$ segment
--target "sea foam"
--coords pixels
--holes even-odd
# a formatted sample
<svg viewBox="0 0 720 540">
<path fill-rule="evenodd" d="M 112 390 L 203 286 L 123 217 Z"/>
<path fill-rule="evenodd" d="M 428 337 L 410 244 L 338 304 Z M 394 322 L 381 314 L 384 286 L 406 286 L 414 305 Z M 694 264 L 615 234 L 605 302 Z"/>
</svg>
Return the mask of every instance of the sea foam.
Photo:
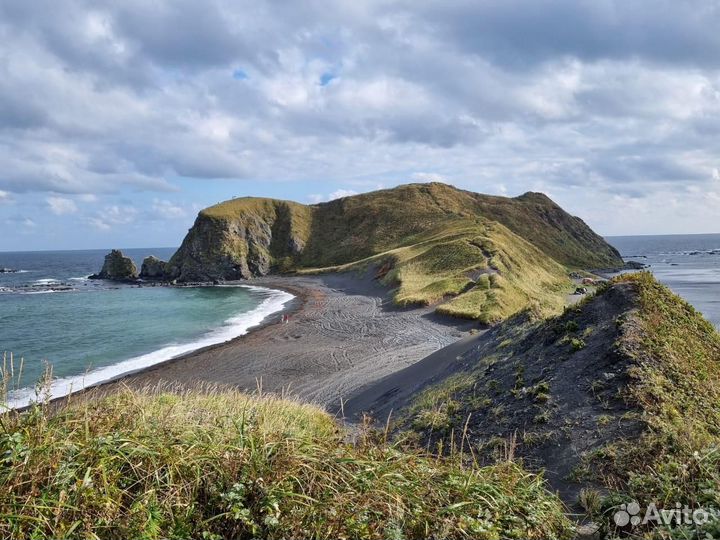
<svg viewBox="0 0 720 540">
<path fill-rule="evenodd" d="M 250 311 L 230 318 L 220 327 L 205 334 L 195 341 L 182 344 L 172 344 L 150 353 L 139 356 L 111 365 L 92 370 L 83 375 L 57 379 L 53 380 L 50 393 L 52 399 L 64 396 L 148 367 L 161 363 L 202 348 L 226 342 L 246 334 L 254 327 L 258 326 L 270 316 L 282 310 L 286 304 L 294 298 L 292 294 L 282 291 L 247 285 L 241 285 L 241 287 L 270 294 L 257 307 Z M 7 407 L 18 408 L 29 405 L 35 398 L 34 389 L 24 388 L 9 393 Z"/>
</svg>

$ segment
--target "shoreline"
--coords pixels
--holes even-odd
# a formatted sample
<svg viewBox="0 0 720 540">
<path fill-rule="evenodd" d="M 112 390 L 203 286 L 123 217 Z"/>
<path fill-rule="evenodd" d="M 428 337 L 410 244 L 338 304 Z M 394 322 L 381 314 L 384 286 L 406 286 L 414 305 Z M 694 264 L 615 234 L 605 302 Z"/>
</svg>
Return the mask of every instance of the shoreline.
<svg viewBox="0 0 720 540">
<path fill-rule="evenodd" d="M 439 349 L 464 337 L 478 323 L 438 315 L 429 307 L 401 308 L 392 303 L 387 289 L 370 278 L 347 273 L 318 276 L 257 278 L 239 283 L 283 291 L 294 296 L 282 310 L 274 312 L 244 334 L 226 342 L 210 345 L 134 371 L 54 399 L 59 406 L 80 396 L 100 396 L 109 394 L 122 387 L 141 388 L 160 386 L 182 390 L 215 387 L 228 387 L 249 392 L 287 393 L 332 410 L 359 389 L 420 360 Z M 285 325 L 280 322 L 284 313 L 291 318 Z"/>
<path fill-rule="evenodd" d="M 244 282 L 228 282 L 222 286 L 264 290 L 274 294 L 279 293 L 288 293 L 291 297 L 283 302 L 281 307 L 265 315 L 260 322 L 240 329 L 240 334 L 224 341 L 201 345 L 202 340 L 212 339 L 212 334 L 222 330 L 223 324 L 198 337 L 195 342 L 183 343 L 175 345 L 163 345 L 152 351 L 97 368 L 82 375 L 70 376 L 54 379 L 52 385 L 59 384 L 62 389 L 58 394 L 50 399 L 50 403 L 59 403 L 74 397 L 94 392 L 104 387 L 112 386 L 126 378 L 165 364 L 230 344 L 246 336 L 250 333 L 270 325 L 279 323 L 283 315 L 292 313 L 300 309 L 302 305 L 301 290 L 295 293 L 288 290 L 277 288 L 270 288 Z M 82 388 L 72 389 L 77 382 L 93 375 L 98 376 L 105 370 L 117 369 L 124 364 L 136 362 L 143 358 L 152 356 L 172 347 L 186 347 L 195 345 L 200 346 L 152 363 L 131 368 L 87 384 L 82 383 Z M 23 393 L 19 396 L 8 400 L 5 406 L 8 410 L 16 410 L 21 411 L 29 408 L 29 402 L 35 397 L 31 386 L 16 390 Z M 274 298 L 270 296 L 250 311 L 235 315 L 231 318 L 253 315 L 257 310 L 261 309 L 266 301 Z M 23 404 L 14 405 L 19 402 Z"/>
</svg>

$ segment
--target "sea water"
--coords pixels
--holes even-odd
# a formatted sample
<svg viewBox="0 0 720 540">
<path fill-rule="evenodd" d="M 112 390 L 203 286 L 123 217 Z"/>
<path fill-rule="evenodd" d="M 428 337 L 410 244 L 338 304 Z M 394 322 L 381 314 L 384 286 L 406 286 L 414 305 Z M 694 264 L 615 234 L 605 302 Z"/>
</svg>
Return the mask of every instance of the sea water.
<svg viewBox="0 0 720 540">
<path fill-rule="evenodd" d="M 14 354 L 16 377 L 19 369 L 19 359 L 23 357 L 23 373 L 19 391 L 13 392 L 10 401 L 13 406 L 24 405 L 33 395 L 33 385 L 41 377 L 46 362 L 52 364 L 54 397 L 158 363 L 206 346 L 224 342 L 241 335 L 281 309 L 293 296 L 285 292 L 250 286 L 174 287 L 125 285 L 86 279 L 89 275 L 98 271 L 108 250 L 95 251 L 0 253 L 0 267 L 15 269 L 18 273 L 0 273 L 0 355 L 4 351 Z M 175 249 L 124 249 L 138 266 L 144 257 L 152 254 L 167 261 Z"/>
<path fill-rule="evenodd" d="M 702 235 L 670 235 L 607 237 L 607 241 L 618 249 L 624 258 L 647 264 L 658 280 L 688 301 L 716 326 L 720 329 L 720 234 L 706 234 Z"/>
</svg>

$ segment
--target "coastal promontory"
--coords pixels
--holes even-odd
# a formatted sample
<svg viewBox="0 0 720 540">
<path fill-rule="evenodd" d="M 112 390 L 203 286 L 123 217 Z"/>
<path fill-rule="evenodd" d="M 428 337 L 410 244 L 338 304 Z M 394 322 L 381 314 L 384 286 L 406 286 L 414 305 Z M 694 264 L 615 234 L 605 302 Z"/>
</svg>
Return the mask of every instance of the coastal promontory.
<svg viewBox="0 0 720 540">
<path fill-rule="evenodd" d="M 411 184 L 311 205 L 265 198 L 236 198 L 201 211 L 181 246 L 166 266 L 166 278 L 184 282 L 238 280 L 278 273 L 306 273 L 371 269 L 384 284 L 394 289 L 394 301 L 399 304 L 437 305 L 438 312 L 490 322 L 499 320 L 530 304 L 537 304 L 542 312 L 554 312 L 562 308 L 562 291 L 569 286 L 567 269 L 613 268 L 624 264 L 618 252 L 577 217 L 572 216 L 543 194 L 530 192 L 515 198 L 482 195 L 439 183 Z"/>
</svg>

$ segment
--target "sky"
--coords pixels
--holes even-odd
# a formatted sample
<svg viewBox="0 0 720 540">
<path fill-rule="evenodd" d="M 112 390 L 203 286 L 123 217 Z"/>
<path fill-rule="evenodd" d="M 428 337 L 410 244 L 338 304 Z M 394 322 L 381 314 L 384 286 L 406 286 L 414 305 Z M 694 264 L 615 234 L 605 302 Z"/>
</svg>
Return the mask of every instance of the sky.
<svg viewBox="0 0 720 540">
<path fill-rule="evenodd" d="M 400 0 L 396 1 L 164 0 L 0 0 L 0 250 L 178 246 L 200 208 L 237 196 L 269 196 L 311 203 L 411 182 L 440 181 L 478 192 L 511 196 L 540 190 L 604 235 L 720 232 L 720 4 L 715 0 Z"/>
</svg>

